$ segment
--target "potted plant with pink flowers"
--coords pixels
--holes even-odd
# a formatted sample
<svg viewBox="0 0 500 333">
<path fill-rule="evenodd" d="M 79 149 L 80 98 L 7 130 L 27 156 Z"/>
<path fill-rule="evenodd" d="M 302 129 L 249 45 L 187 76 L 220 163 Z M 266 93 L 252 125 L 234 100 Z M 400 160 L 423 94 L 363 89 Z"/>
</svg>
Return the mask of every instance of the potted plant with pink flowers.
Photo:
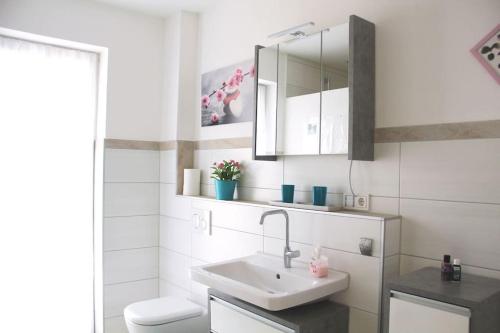
<svg viewBox="0 0 500 333">
<path fill-rule="evenodd" d="M 211 168 L 213 171 L 211 177 L 215 180 L 215 184 L 216 200 L 233 200 L 234 194 L 235 189 L 238 181 L 241 175 L 241 166 L 239 162 L 232 160 L 228 161 L 224 160 L 218 163 L 216 161 Z"/>
</svg>

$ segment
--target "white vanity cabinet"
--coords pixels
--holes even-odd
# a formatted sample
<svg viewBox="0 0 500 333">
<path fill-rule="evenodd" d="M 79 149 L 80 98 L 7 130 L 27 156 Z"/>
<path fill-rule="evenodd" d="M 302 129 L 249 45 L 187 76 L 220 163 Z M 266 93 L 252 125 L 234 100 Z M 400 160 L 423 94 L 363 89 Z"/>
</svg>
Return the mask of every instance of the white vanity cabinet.
<svg viewBox="0 0 500 333">
<path fill-rule="evenodd" d="M 253 333 L 257 332 L 262 333 L 292 333 L 296 331 L 256 315 L 248 311 L 217 298 L 212 297 L 210 301 L 210 331 L 216 333 L 232 333 L 236 332 L 243 333 Z"/>
<path fill-rule="evenodd" d="M 440 333 L 444 332 L 463 333 L 469 333 L 471 311 L 467 308 L 454 305 L 399 292 L 391 291 L 389 323 L 389 333 Z"/>
</svg>

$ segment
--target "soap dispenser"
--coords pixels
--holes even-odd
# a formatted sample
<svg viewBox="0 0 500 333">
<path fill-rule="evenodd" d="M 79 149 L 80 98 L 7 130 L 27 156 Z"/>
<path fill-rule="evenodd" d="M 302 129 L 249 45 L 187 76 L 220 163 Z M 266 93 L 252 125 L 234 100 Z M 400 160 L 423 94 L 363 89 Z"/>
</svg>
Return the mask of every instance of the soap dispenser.
<svg viewBox="0 0 500 333">
<path fill-rule="evenodd" d="M 310 272 L 314 277 L 319 278 L 326 277 L 328 274 L 328 257 L 324 255 L 321 255 L 321 248 L 319 247 L 315 247 L 313 251 L 313 254 L 309 267 Z"/>
</svg>

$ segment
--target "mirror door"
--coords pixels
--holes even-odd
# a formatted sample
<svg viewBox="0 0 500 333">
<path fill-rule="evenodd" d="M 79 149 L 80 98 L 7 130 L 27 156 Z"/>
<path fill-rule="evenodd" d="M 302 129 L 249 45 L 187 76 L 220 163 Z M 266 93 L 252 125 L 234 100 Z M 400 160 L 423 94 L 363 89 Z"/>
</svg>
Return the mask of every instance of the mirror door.
<svg viewBox="0 0 500 333">
<path fill-rule="evenodd" d="M 347 23 L 322 31 L 322 52 L 321 71 L 322 75 L 321 82 L 322 86 L 321 93 L 321 135 L 320 154 L 348 154 L 349 108 L 348 64 L 349 56 L 349 24 Z"/>
<path fill-rule="evenodd" d="M 316 34 L 279 44 L 278 71 L 277 133 L 277 155 L 319 155 L 321 88 L 321 32 Z"/>
<path fill-rule="evenodd" d="M 266 156 L 273 156 L 277 155 L 276 148 L 276 135 L 277 131 L 276 127 L 277 111 L 278 72 L 278 45 L 263 48 L 258 47 L 256 51 L 257 66 L 256 93 L 256 111 L 254 136 L 256 136 L 255 141 L 255 154 L 257 157 Z"/>
</svg>

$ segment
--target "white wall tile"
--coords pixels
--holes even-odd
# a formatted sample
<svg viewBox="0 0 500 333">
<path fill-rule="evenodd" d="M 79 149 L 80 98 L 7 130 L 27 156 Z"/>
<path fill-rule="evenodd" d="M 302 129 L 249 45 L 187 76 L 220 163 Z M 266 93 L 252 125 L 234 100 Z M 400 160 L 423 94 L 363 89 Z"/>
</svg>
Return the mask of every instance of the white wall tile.
<svg viewBox="0 0 500 333">
<path fill-rule="evenodd" d="M 346 251 L 355 253 L 359 253 L 359 241 L 361 237 L 369 238 L 373 239 L 373 255 L 380 256 L 380 234 L 381 222 L 376 220 L 353 218 L 316 213 L 303 212 L 288 210 L 290 221 L 290 238 L 292 241 Z M 285 235 L 285 222 L 283 216 L 279 215 L 267 216 L 264 225 L 264 235 L 284 239 Z"/>
<path fill-rule="evenodd" d="M 312 244 L 318 244 L 325 247 L 356 253 L 360 253 L 359 246 L 360 238 L 369 238 L 373 240 L 373 250 L 372 254 L 375 256 L 380 256 L 381 250 L 381 242 L 380 238 L 381 222 L 376 220 L 353 218 L 323 214 L 314 214 L 314 220 L 315 226 L 313 236 L 313 240 Z"/>
<path fill-rule="evenodd" d="M 192 254 L 193 258 L 208 262 L 214 262 L 250 255 L 263 250 L 263 245 L 262 236 L 243 232 L 235 231 L 218 227 L 213 227 L 211 236 L 198 233 L 192 233 Z"/>
<path fill-rule="evenodd" d="M 261 235 L 263 227 L 259 223 L 263 211 L 262 207 L 237 204 L 229 202 L 208 200 L 193 200 L 193 208 L 209 210 L 211 211 L 212 225 L 242 231 L 249 232 Z"/>
<path fill-rule="evenodd" d="M 401 274 L 406 274 L 425 267 L 434 267 L 439 268 L 441 263 L 439 260 L 430 259 L 412 256 L 405 255 L 401 255 L 400 266 L 400 270 Z M 464 273 L 472 274 L 499 279 L 500 279 L 500 270 L 495 270 L 465 265 L 462 265 L 462 269 Z"/>
<path fill-rule="evenodd" d="M 107 333 L 128 333 L 128 330 L 126 326 L 125 320 L 123 316 L 119 316 L 119 317 L 106 318 L 104 321 L 104 332 Z"/>
<path fill-rule="evenodd" d="M 247 187 L 251 187 L 271 189 L 280 189 L 283 182 L 283 161 L 281 158 L 276 161 L 263 161 L 251 160 L 251 158 L 243 160 L 243 174 L 241 182 L 241 185 Z"/>
<path fill-rule="evenodd" d="M 189 256 L 191 255 L 191 221 L 185 220 L 181 220 L 163 216 L 160 219 L 160 223 L 159 242 L 161 247 Z"/>
<path fill-rule="evenodd" d="M 425 267 L 433 267 L 440 268 L 440 261 L 438 260 L 423 258 L 405 255 L 401 255 L 400 262 L 400 274 L 403 275 Z"/>
<path fill-rule="evenodd" d="M 313 244 L 314 232 L 316 227 L 315 222 L 315 215 L 317 214 L 303 212 L 292 210 L 286 210 L 289 216 L 289 226 L 290 240 L 292 241 L 309 244 Z M 271 215 L 266 217 L 264 221 L 264 235 L 276 238 L 285 239 L 285 227 L 286 225 L 284 216 L 280 214 L 278 215 Z M 265 209 L 266 212 L 273 209 Z"/>
<path fill-rule="evenodd" d="M 104 186 L 104 213 L 105 217 L 143 215 L 158 215 L 159 205 L 158 199 L 159 197 L 159 189 L 157 183 L 106 183 Z"/>
<path fill-rule="evenodd" d="M 190 257 L 162 248 L 160 248 L 160 278 L 188 291 L 190 290 L 190 261 L 191 263 Z"/>
<path fill-rule="evenodd" d="M 281 200 L 281 190 L 275 189 L 265 189 L 261 188 L 251 187 L 237 186 L 237 195 L 239 199 L 251 201 L 255 201 L 266 202 L 272 200 Z"/>
<path fill-rule="evenodd" d="M 202 196 L 213 197 L 215 197 L 215 192 L 214 185 L 212 184 L 203 184 L 202 182 L 200 191 Z"/>
<path fill-rule="evenodd" d="M 112 251 L 104 253 L 104 284 L 112 284 L 138 280 L 158 278 L 158 247 L 152 247 L 150 248 L 146 248 L 126 250 Z"/>
<path fill-rule="evenodd" d="M 264 237 L 264 241 L 263 250 L 264 253 L 282 257 L 284 252 L 285 242 L 283 239 L 279 239 L 270 237 Z M 291 241 L 290 244 L 291 249 L 300 251 L 300 257 L 292 259 L 292 267 L 294 260 L 306 263 L 310 262 L 312 256 L 313 250 L 313 246 L 308 244 L 298 243 Z"/>
<path fill-rule="evenodd" d="M 208 307 L 208 287 L 195 281 L 191 280 L 191 292 L 190 299 L 194 302 L 202 306 L 207 307 Z M 192 260 L 191 258 L 191 266 L 200 266 L 208 263 L 193 258 Z"/>
<path fill-rule="evenodd" d="M 177 170 L 176 154 L 177 156 L 176 150 L 168 150 L 166 151 L 160 151 L 160 167 L 159 165 L 160 170 L 159 181 L 163 183 L 167 183 L 174 184 L 176 183 L 177 175 Z"/>
<path fill-rule="evenodd" d="M 399 198 L 388 197 L 384 197 L 370 196 L 370 212 L 387 214 L 390 215 L 399 215 Z"/>
<path fill-rule="evenodd" d="M 105 182 L 159 182 L 159 151 L 143 150 L 115 149 L 105 149 Z"/>
<path fill-rule="evenodd" d="M 128 305 L 135 302 L 158 297 L 158 279 L 153 279 L 149 280 L 144 280 L 124 283 L 104 286 L 104 316 L 105 318 L 123 315 L 123 309 Z"/>
<path fill-rule="evenodd" d="M 104 251 L 113 250 L 158 246 L 158 224 L 159 216 L 152 215 L 150 216 L 112 217 L 106 218 L 104 220 Z"/>
<path fill-rule="evenodd" d="M 349 333 L 377 333 L 378 329 L 378 319 L 377 315 L 372 313 L 360 310 L 354 308 L 350 308 L 349 329 Z"/>
<path fill-rule="evenodd" d="M 159 282 L 159 295 L 160 297 L 171 296 L 187 299 L 191 296 L 189 290 L 186 290 L 167 281 L 168 280 L 160 279 Z"/>
<path fill-rule="evenodd" d="M 494 205 L 406 199 L 401 199 L 401 213 L 403 217 L 402 232 L 402 253 L 405 254 L 440 260 L 443 254 L 448 254 L 462 259 L 463 264 L 495 269 L 500 269 L 500 244 L 499 240 L 500 230 L 500 205 Z"/>
<path fill-rule="evenodd" d="M 163 182 L 160 186 L 160 213 L 161 215 L 179 219 L 188 220 L 191 218 L 191 198 L 176 195 L 176 184 L 163 184 Z"/>
<path fill-rule="evenodd" d="M 500 174 L 499 170 L 500 162 L 500 139 L 478 139 L 474 140 L 463 140 L 403 143 L 401 150 L 401 196 L 409 198 L 435 199 L 446 200 L 491 203 L 500 203 Z"/>
<path fill-rule="evenodd" d="M 364 256 L 340 251 L 325 249 L 323 253 L 329 257 L 329 264 L 333 269 L 349 273 L 349 288 L 342 292 L 333 295 L 332 299 L 340 303 L 348 305 L 356 308 L 374 313 L 378 313 L 379 297 L 378 299 L 380 282 L 379 273 L 379 268 L 380 258 Z"/>
<path fill-rule="evenodd" d="M 385 230 L 384 241 L 385 251 L 384 256 L 392 256 L 400 253 L 400 248 L 401 240 L 400 242 L 401 228 L 401 219 L 393 219 L 385 221 Z"/>
<path fill-rule="evenodd" d="M 315 185 L 328 186 L 328 193 L 345 193 L 349 192 L 348 176 L 349 168 L 349 162 L 345 155 L 325 155 L 321 156 L 302 156 L 294 157 L 288 156 L 284 158 L 284 184 L 296 184 L 296 190 L 303 191 L 311 191 L 311 187 Z M 353 190 L 357 193 L 367 193 L 378 196 L 399 197 L 399 144 L 389 143 L 385 144 L 375 144 L 375 161 L 369 162 L 353 161 L 352 176 Z"/>
<path fill-rule="evenodd" d="M 284 162 L 284 184 L 294 184 L 297 191 L 304 191 L 308 192 L 312 191 L 312 186 L 318 185 L 321 186 L 328 186 L 328 193 L 343 193 L 348 188 L 344 185 L 347 184 L 348 170 L 349 165 L 345 155 L 324 155 L 322 156 L 287 156 L 283 158 Z"/>
<path fill-rule="evenodd" d="M 375 145 L 375 161 L 354 161 L 352 169 L 352 182 L 355 193 L 369 193 L 376 196 L 399 197 L 399 171 L 400 167 L 399 163 L 400 143 L 379 143 Z"/>
</svg>

